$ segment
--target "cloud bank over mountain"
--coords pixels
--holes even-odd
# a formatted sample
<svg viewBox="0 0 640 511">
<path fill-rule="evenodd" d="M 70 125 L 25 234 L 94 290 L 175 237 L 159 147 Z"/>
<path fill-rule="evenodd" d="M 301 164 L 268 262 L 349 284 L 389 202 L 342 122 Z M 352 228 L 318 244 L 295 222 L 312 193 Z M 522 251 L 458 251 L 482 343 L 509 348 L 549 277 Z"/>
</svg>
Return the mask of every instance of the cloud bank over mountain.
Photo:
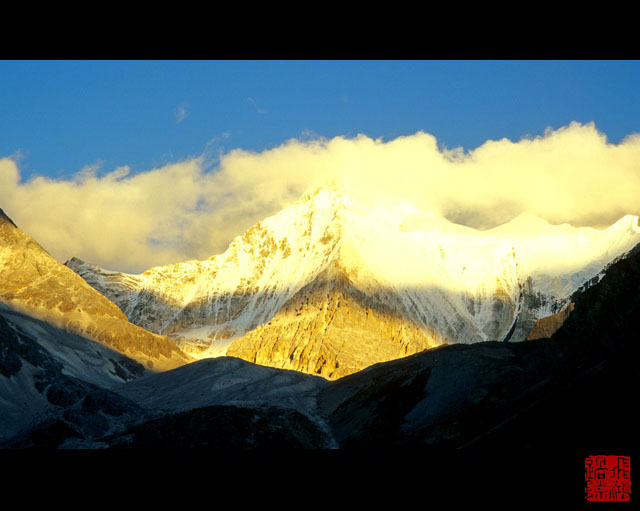
<svg viewBox="0 0 640 511">
<path fill-rule="evenodd" d="M 470 151 L 440 147 L 435 137 L 423 132 L 386 141 L 361 135 L 354 138 L 337 137 L 330 139 L 290 140 L 275 148 L 261 152 L 234 150 L 220 155 L 215 162 L 202 156 L 134 174 L 125 166 L 106 173 L 95 167 L 86 167 L 69 179 L 55 179 L 39 176 L 22 183 L 18 163 L 12 158 L 0 158 L 0 205 L 18 226 L 33 236 L 61 262 L 73 256 L 116 270 L 138 272 L 153 266 L 192 259 L 204 259 L 225 250 L 230 240 L 257 221 L 275 213 L 298 198 L 308 189 L 333 184 L 342 188 L 355 200 L 371 206 L 390 206 L 401 201 L 479 230 L 501 224 L 526 210 L 551 222 L 603 228 L 626 214 L 640 214 L 640 134 L 632 134 L 618 144 L 610 144 L 593 123 L 572 125 L 514 142 L 507 139 L 489 141 Z"/>
</svg>

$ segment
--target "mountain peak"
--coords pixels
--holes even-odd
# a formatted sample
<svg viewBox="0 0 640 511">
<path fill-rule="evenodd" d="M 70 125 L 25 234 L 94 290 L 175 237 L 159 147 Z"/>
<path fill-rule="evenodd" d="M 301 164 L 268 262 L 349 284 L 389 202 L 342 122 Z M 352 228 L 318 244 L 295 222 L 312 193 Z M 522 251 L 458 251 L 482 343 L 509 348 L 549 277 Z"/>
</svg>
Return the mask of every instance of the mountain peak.
<svg viewBox="0 0 640 511">
<path fill-rule="evenodd" d="M 5 223 L 9 223 L 15 227 L 17 228 L 17 226 L 4 212 L 0 207 L 0 224 Z"/>
<path fill-rule="evenodd" d="M 532 235 L 532 234 L 547 230 L 553 226 L 544 219 L 528 211 L 524 211 L 507 222 L 486 231 L 488 233 L 496 234 L 513 233 L 513 234 L 518 233 L 524 235 Z"/>
<path fill-rule="evenodd" d="M 308 191 L 294 204 L 299 205 L 305 205 L 314 209 L 331 209 L 333 210 L 342 208 L 347 203 L 351 202 L 343 190 L 336 185 L 330 185 L 326 186 L 322 186 Z"/>
<path fill-rule="evenodd" d="M 309 189 L 301 198 L 302 201 L 306 201 L 318 196 L 324 195 L 345 196 L 344 190 L 335 183 L 330 183 L 332 184 L 328 184 Z"/>
<path fill-rule="evenodd" d="M 609 229 L 622 230 L 629 230 L 635 232 L 640 232 L 640 217 L 635 215 L 627 214 L 621 218 L 616 222 L 609 227 Z"/>
<path fill-rule="evenodd" d="M 76 257 L 72 257 L 72 258 L 68 260 L 63 264 L 68 267 L 87 264 L 82 260 Z"/>
</svg>

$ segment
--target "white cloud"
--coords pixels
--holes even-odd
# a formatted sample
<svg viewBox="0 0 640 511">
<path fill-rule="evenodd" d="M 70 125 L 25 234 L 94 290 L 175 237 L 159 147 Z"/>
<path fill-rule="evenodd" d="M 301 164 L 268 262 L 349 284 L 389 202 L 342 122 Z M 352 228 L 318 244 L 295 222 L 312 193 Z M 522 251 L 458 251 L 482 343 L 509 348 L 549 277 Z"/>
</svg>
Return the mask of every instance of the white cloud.
<svg viewBox="0 0 640 511">
<path fill-rule="evenodd" d="M 332 139 L 290 140 L 273 149 L 259 153 L 241 150 L 221 154 L 214 169 L 202 157 L 131 175 L 125 166 L 99 176 L 99 169 L 86 167 L 70 179 L 33 178 L 22 184 L 18 164 L 11 158 L 0 159 L 0 207 L 20 226 L 62 262 L 73 255 L 113 270 L 140 271 L 152 266 L 191 259 L 204 259 L 225 250 L 231 239 L 258 221 L 298 199 L 308 189 L 334 182 L 344 188 L 357 200 L 370 205 L 391 204 L 401 199 L 470 226 L 483 229 L 506 221 L 525 210 L 554 222 L 605 227 L 627 213 L 640 214 L 640 135 L 631 135 L 618 144 L 609 144 L 593 124 L 574 124 L 540 136 L 513 142 L 509 140 L 488 141 L 473 151 L 439 149 L 435 137 L 421 132 L 385 142 L 360 135 L 354 138 L 336 137 Z"/>
<path fill-rule="evenodd" d="M 253 104 L 258 114 L 266 114 L 267 112 L 267 110 L 259 107 L 254 99 L 255 98 L 249 97 L 248 100 L 249 101 Z"/>
<path fill-rule="evenodd" d="M 187 111 L 186 107 L 184 105 L 180 105 L 174 109 L 173 113 L 177 124 L 181 123 L 186 117 L 188 112 Z"/>
<path fill-rule="evenodd" d="M 224 140 L 230 138 L 231 134 L 230 130 L 222 133 L 218 136 L 214 137 L 207 142 L 205 147 L 208 148 L 212 146 L 216 145 L 220 143 Z"/>
</svg>

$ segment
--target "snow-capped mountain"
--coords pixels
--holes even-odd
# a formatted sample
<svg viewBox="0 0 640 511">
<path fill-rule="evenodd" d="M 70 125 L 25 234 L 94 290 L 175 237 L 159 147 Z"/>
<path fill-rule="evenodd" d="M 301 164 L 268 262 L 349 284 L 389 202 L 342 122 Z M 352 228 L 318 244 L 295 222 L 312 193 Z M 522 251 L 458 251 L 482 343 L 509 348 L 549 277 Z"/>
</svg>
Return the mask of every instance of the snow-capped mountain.
<svg viewBox="0 0 640 511">
<path fill-rule="evenodd" d="M 606 230 L 552 224 L 526 213 L 492 230 L 478 231 L 404 205 L 391 209 L 367 209 L 335 189 L 320 189 L 254 226 L 232 242 L 226 252 L 203 261 L 191 261 L 152 268 L 137 276 L 105 270 L 74 258 L 65 264 L 120 307 L 130 321 L 152 331 L 173 337 L 184 350 L 197 357 L 232 355 L 254 362 L 336 378 L 378 362 L 394 359 L 446 343 L 469 343 L 494 340 L 523 341 L 539 319 L 568 308 L 573 292 L 598 281 L 607 266 L 640 244 L 640 227 L 637 216 L 625 216 Z"/>
</svg>

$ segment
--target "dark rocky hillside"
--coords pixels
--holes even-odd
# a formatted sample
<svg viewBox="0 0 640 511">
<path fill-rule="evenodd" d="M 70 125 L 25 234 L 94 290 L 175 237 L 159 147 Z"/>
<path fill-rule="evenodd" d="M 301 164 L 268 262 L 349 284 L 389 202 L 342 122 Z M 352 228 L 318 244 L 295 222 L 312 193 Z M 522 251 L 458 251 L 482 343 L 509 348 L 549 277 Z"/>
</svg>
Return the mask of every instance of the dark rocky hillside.
<svg viewBox="0 0 640 511">
<path fill-rule="evenodd" d="M 0 449 L 25 448 L 55 449 L 68 440 L 84 440 L 88 446 L 95 439 L 114 429 L 118 429 L 151 416 L 146 411 L 131 401 L 105 388 L 66 374 L 64 365 L 32 338 L 16 329 L 0 314 L 0 396 L 2 405 L 0 409 Z M 136 367 L 137 363 L 120 356 L 120 361 L 112 360 L 112 367 L 118 367 L 122 376 L 130 378 L 143 372 L 142 366 Z"/>
</svg>

